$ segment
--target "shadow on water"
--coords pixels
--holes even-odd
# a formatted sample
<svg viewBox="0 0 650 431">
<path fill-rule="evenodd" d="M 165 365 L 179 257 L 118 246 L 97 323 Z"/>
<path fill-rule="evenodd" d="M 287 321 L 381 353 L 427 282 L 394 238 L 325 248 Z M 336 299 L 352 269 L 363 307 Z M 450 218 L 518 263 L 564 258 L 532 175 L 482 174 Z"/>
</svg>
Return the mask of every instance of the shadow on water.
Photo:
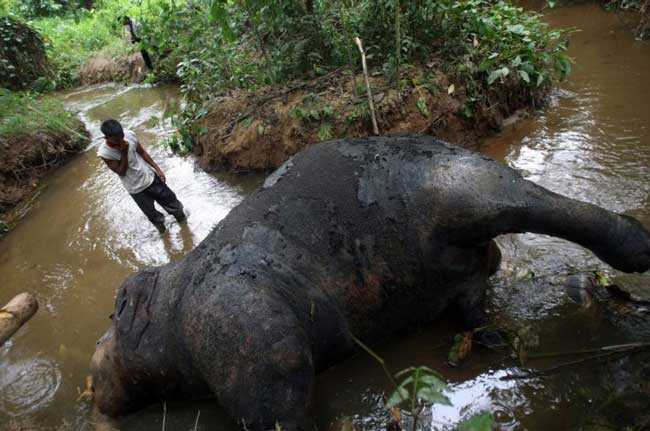
<svg viewBox="0 0 650 431">
<path fill-rule="evenodd" d="M 106 117 L 116 118 L 135 131 L 166 173 L 171 186 L 191 212 L 186 226 L 167 218 L 168 233 L 161 237 L 145 220 L 117 180 L 95 156 L 92 147 L 51 178 L 26 219 L 0 243 L 0 270 L 3 292 L 8 297 L 25 290 L 38 294 L 42 307 L 38 314 L 12 341 L 0 349 L 0 429 L 103 430 L 161 430 L 163 406 L 155 405 L 115 423 L 93 415 L 86 403 L 76 401 L 83 386 L 94 344 L 108 325 L 116 288 L 131 271 L 179 258 L 200 242 L 220 219 L 247 194 L 259 187 L 260 177 L 214 177 L 196 169 L 191 160 L 175 157 L 156 143 L 170 132 L 158 121 L 170 104 L 178 101 L 177 88 L 105 85 L 79 90 L 62 96 L 70 108 L 79 112 L 97 142 L 99 122 Z M 547 18 L 554 26 L 578 26 L 570 51 L 576 62 L 572 77 L 554 94 L 552 103 L 540 116 L 519 122 L 483 144 L 483 152 L 525 172 L 528 178 L 562 194 L 635 215 L 650 227 L 649 183 L 650 151 L 650 113 L 645 102 L 650 91 L 650 46 L 634 40 L 616 16 L 590 3 L 552 10 Z M 414 334 L 376 347 L 394 372 L 412 365 L 426 365 L 443 373 L 451 381 L 448 394 L 454 406 L 426 409 L 424 427 L 437 430 L 450 429 L 461 419 L 485 409 L 494 413 L 500 430 L 617 429 L 640 424 L 650 405 L 648 354 L 625 357 L 603 363 L 588 363 L 530 379 L 506 380 L 502 377 L 522 372 L 519 363 L 504 352 L 476 352 L 459 368 L 451 367 L 445 359 L 454 334 L 462 330 L 452 316 Z M 598 269 L 614 272 L 583 249 L 560 240 L 537 235 L 518 235 L 499 238 L 505 256 L 501 269 L 492 281 L 491 314 L 529 328 L 541 342 L 538 351 L 551 352 L 582 349 L 649 339 L 648 308 L 638 307 L 621 317 L 616 301 L 572 303 L 562 284 L 568 273 Z M 337 431 L 351 424 L 355 429 L 384 430 L 389 419 L 381 398 L 390 389 L 378 364 L 362 354 L 325 372 L 317 381 L 314 413 L 320 428 Z M 175 403 L 167 405 L 166 429 L 192 429 L 200 409 L 199 429 L 236 429 L 212 400 L 197 402 Z M 547 367 L 563 359 L 551 358 L 530 362 L 533 367 Z"/>
</svg>

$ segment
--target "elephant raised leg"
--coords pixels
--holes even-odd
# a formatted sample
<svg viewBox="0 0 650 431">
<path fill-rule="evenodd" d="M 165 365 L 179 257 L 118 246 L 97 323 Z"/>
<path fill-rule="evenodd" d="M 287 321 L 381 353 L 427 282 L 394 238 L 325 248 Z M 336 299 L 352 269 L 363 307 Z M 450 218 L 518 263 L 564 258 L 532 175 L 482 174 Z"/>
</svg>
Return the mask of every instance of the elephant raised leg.
<svg viewBox="0 0 650 431">
<path fill-rule="evenodd" d="M 446 234 L 452 243 L 469 246 L 483 244 L 501 234 L 529 232 L 550 235 L 571 241 L 589 249 L 601 259 L 616 269 L 627 272 L 643 272 L 650 269 L 650 234 L 638 221 L 628 216 L 617 214 L 591 204 L 574 200 L 552 192 L 522 178 L 518 172 L 495 161 L 468 155 L 461 168 L 457 169 L 452 176 L 445 176 L 442 180 L 452 184 L 449 188 L 455 192 L 439 196 L 445 209 L 445 218 L 458 221 Z"/>
</svg>

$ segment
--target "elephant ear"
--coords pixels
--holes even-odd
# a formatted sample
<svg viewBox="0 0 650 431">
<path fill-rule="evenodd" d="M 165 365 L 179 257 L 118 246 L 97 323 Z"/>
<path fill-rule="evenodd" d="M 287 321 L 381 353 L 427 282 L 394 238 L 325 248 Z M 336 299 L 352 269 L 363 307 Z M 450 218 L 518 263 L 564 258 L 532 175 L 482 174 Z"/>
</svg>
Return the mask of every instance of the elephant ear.
<svg viewBox="0 0 650 431">
<path fill-rule="evenodd" d="M 128 278 L 123 284 L 117 297 L 115 309 L 117 311 L 113 317 L 116 329 L 117 337 L 124 348 L 133 351 L 139 347 L 141 340 L 151 321 L 151 306 L 155 296 L 159 272 L 156 270 L 143 270 Z"/>
</svg>

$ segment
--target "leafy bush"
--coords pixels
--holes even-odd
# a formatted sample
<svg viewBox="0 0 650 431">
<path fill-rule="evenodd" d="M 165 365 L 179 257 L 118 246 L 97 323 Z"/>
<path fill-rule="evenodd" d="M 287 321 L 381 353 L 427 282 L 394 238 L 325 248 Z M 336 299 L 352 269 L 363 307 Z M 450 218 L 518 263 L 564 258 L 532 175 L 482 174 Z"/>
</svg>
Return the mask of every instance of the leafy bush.
<svg viewBox="0 0 650 431">
<path fill-rule="evenodd" d="M 74 15 L 62 17 L 51 17 L 34 20 L 32 25 L 44 36 L 45 44 L 49 58 L 53 66 L 53 79 L 58 87 L 69 87 L 77 84 L 79 78 L 78 73 L 82 64 L 94 55 L 103 54 L 109 57 L 118 56 L 123 56 L 133 49 L 128 42 L 120 33 L 121 28 L 117 20 L 121 9 L 105 8 L 97 11 L 80 10 Z"/>
<path fill-rule="evenodd" d="M 434 59 L 466 85 L 470 105 L 465 106 L 466 116 L 472 116 L 472 103 L 485 98 L 490 88 L 505 83 L 525 94 L 543 94 L 553 81 L 564 78 L 570 70 L 571 62 L 564 54 L 566 47 L 566 33 L 548 29 L 536 14 L 529 13 L 505 0 L 423 0 L 416 2 L 392 0 L 333 1 L 273 0 L 242 0 L 234 2 L 225 0 L 189 0 L 185 3 L 163 1 L 145 13 L 141 10 L 145 33 L 149 36 L 148 43 L 152 50 L 167 53 L 169 59 L 156 72 L 160 78 L 179 77 L 188 103 L 201 105 L 211 98 L 233 89 L 255 90 L 267 85 L 277 86 L 292 80 L 310 78 L 337 67 L 357 70 L 359 66 L 358 52 L 353 40 L 356 35 L 363 40 L 371 64 L 389 79 L 397 78 L 400 64 L 426 64 Z M 185 111 L 184 125 L 193 123 Z M 202 112 L 200 108 L 191 108 L 190 112 Z"/>
<path fill-rule="evenodd" d="M 0 87 L 15 89 L 24 89 L 28 87 L 47 72 L 47 61 L 43 41 L 39 34 L 26 25 L 13 18 L 6 16 L 0 19 Z"/>
<path fill-rule="evenodd" d="M 436 21 L 431 24 L 440 29 L 439 53 L 445 59 L 451 61 L 458 71 L 472 78 L 485 78 L 488 85 L 501 82 L 511 74 L 520 79 L 530 86 L 537 87 L 567 76 L 571 68 L 570 60 L 564 53 L 567 47 L 565 34 L 557 30 L 549 30 L 536 14 L 524 12 L 522 8 L 512 6 L 508 1 L 471 0 L 463 1 L 443 0 L 436 2 Z"/>
</svg>

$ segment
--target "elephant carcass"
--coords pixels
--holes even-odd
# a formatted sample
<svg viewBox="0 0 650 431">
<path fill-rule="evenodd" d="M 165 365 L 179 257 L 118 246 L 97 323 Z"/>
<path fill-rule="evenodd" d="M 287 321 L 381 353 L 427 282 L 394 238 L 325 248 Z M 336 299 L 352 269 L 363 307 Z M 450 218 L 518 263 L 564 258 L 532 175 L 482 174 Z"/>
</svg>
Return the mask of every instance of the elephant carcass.
<svg viewBox="0 0 650 431">
<path fill-rule="evenodd" d="M 241 202 L 186 258 L 160 267 L 143 270 L 128 278 L 118 292 L 111 327 L 99 342 L 92 363 L 98 409 L 112 416 L 122 415 L 154 401 L 211 395 L 235 418 L 251 429 L 270 429 L 278 422 L 284 428 L 302 428 L 308 420 L 306 411 L 316 374 L 355 351 L 350 333 L 370 343 L 418 323 L 430 321 L 451 305 L 459 306 L 467 327 L 483 325 L 486 279 L 495 268 L 494 237 L 503 233 L 534 232 L 557 236 L 582 245 L 615 268 L 630 272 L 646 271 L 650 266 L 650 234 L 634 219 L 558 195 L 527 181 L 506 165 L 425 136 L 328 142 L 305 149 L 268 177 L 262 189 Z"/>
</svg>

